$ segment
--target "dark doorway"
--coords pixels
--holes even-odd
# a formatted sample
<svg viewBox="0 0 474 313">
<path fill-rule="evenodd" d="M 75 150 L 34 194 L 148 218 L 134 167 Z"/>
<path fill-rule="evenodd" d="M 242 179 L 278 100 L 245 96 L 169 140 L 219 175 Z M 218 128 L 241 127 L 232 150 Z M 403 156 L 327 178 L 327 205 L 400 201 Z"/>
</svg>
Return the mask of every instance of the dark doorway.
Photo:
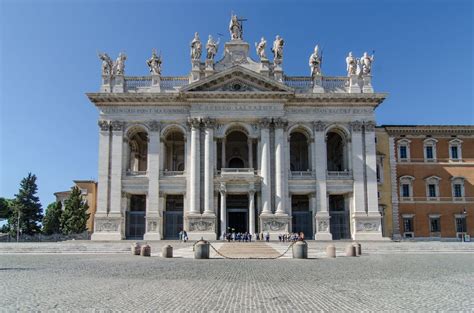
<svg viewBox="0 0 474 313">
<path fill-rule="evenodd" d="M 239 158 L 232 158 L 229 162 L 229 168 L 244 168 L 244 162 Z"/>
<path fill-rule="evenodd" d="M 227 208 L 227 226 L 230 227 L 230 231 L 241 232 L 248 232 L 248 195 L 228 195 L 226 200 Z"/>
<path fill-rule="evenodd" d="M 146 195 L 132 195 L 130 199 L 130 205 L 129 209 L 126 213 L 126 239 L 142 240 L 145 232 L 145 225 L 146 221 L 145 217 L 146 209 Z"/>
<path fill-rule="evenodd" d="M 342 195 L 329 195 L 329 202 L 330 224 L 330 232 L 331 230 L 333 240 L 347 239 L 351 239 L 350 230 L 350 226 L 349 209 L 345 205 L 345 197 Z"/>
<path fill-rule="evenodd" d="M 180 230 L 183 230 L 183 195 L 166 195 L 166 206 L 164 214 L 164 239 L 178 239 Z"/>
<path fill-rule="evenodd" d="M 291 204 L 292 202 L 292 231 L 298 233 L 303 232 L 306 239 L 313 239 L 313 215 L 309 207 L 309 199 L 307 195 L 292 195 Z"/>
</svg>

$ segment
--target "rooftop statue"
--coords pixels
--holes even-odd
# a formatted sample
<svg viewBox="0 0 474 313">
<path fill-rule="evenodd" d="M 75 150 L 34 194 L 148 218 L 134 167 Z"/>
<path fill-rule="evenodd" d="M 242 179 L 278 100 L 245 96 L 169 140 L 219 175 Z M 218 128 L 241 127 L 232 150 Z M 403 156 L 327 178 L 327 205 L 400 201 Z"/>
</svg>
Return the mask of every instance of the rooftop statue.
<svg viewBox="0 0 474 313">
<path fill-rule="evenodd" d="M 202 45 L 197 32 L 195 32 L 194 38 L 190 44 L 191 52 L 190 51 L 191 59 L 194 60 L 200 60 L 202 51 Z"/>
<path fill-rule="evenodd" d="M 371 54 L 373 55 L 369 57 L 367 52 L 365 52 L 360 60 L 360 61 L 362 68 L 362 75 L 370 75 L 371 71 L 372 64 L 374 60 L 374 54 Z"/>
<path fill-rule="evenodd" d="M 162 63 L 161 56 L 158 56 L 155 49 L 153 49 L 151 58 L 147 60 L 147 65 L 149 66 L 151 74 L 154 75 L 161 75 L 161 65 Z"/>
<path fill-rule="evenodd" d="M 113 63 L 113 62 L 107 53 L 98 53 L 98 56 L 99 58 L 102 62 L 102 75 L 112 75 Z"/>
<path fill-rule="evenodd" d="M 321 75 L 321 70 L 322 58 L 322 54 L 320 57 L 319 52 L 319 47 L 317 44 L 314 49 L 314 51 L 310 56 L 309 61 L 309 65 L 311 69 L 311 75 L 312 77 L 316 75 Z"/>
<path fill-rule="evenodd" d="M 113 74 L 116 75 L 124 75 L 125 63 L 127 56 L 123 53 L 119 53 L 119 55 L 113 65 Z"/>
<path fill-rule="evenodd" d="M 283 55 L 283 50 L 284 40 L 278 35 L 277 35 L 275 40 L 273 43 L 272 51 L 274 55 L 274 63 L 276 64 L 280 64 L 282 63 Z"/>
<path fill-rule="evenodd" d="M 209 35 L 208 40 L 206 45 L 207 53 L 207 60 L 214 60 L 214 58 L 217 53 L 218 47 L 220 41 L 218 38 L 218 42 L 214 41 L 211 35 Z"/>
<path fill-rule="evenodd" d="M 263 59 L 267 59 L 265 51 L 266 45 L 266 40 L 262 37 L 259 43 L 255 43 L 256 50 L 257 54 L 261 60 Z"/>
<path fill-rule="evenodd" d="M 346 63 L 347 67 L 346 68 L 348 77 L 349 76 L 358 74 L 357 73 L 358 61 L 352 54 L 352 52 L 349 52 L 348 56 L 346 58 Z"/>
<path fill-rule="evenodd" d="M 229 26 L 229 30 L 231 38 L 231 40 L 241 40 L 243 35 L 243 30 L 241 22 L 242 21 L 238 19 L 237 15 L 232 14 Z"/>
</svg>

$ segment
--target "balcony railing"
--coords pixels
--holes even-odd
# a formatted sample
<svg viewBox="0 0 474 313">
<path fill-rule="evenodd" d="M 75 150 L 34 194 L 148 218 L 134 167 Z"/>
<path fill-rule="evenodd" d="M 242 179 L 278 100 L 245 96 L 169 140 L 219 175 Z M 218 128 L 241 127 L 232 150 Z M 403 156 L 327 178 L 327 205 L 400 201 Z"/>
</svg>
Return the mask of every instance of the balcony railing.
<svg viewBox="0 0 474 313">
<path fill-rule="evenodd" d="M 352 171 L 346 170 L 348 171 L 327 171 L 327 179 L 348 179 L 352 178 Z"/>
<path fill-rule="evenodd" d="M 147 175 L 147 171 L 135 171 L 127 170 L 126 175 L 129 176 L 145 176 Z"/>
<path fill-rule="evenodd" d="M 217 171 L 222 174 L 235 173 L 250 173 L 254 174 L 257 172 L 252 168 L 220 168 L 222 169 Z"/>
<path fill-rule="evenodd" d="M 307 170 L 309 171 L 290 171 L 290 178 L 295 179 L 303 179 L 312 178 L 315 176 L 313 171 Z"/>
<path fill-rule="evenodd" d="M 165 177 L 182 176 L 186 175 L 185 174 L 185 171 L 170 171 L 164 170 L 166 171 L 161 171 L 161 173 L 160 174 Z"/>
<path fill-rule="evenodd" d="M 331 92 L 335 93 L 342 92 L 346 92 L 349 85 L 348 77 L 338 77 L 322 76 L 322 86 L 326 92 Z M 284 81 L 286 85 L 295 89 L 301 92 L 306 92 L 310 90 L 313 86 L 313 82 L 312 77 L 308 76 L 285 76 Z"/>
<path fill-rule="evenodd" d="M 146 89 L 151 87 L 152 83 L 152 76 L 125 76 L 125 91 L 133 91 L 137 92 L 141 89 Z M 160 78 L 161 80 L 160 85 L 161 89 L 165 91 L 170 90 L 176 90 L 180 88 L 189 84 L 189 79 L 187 76 L 171 77 L 166 77 L 164 76 Z"/>
</svg>

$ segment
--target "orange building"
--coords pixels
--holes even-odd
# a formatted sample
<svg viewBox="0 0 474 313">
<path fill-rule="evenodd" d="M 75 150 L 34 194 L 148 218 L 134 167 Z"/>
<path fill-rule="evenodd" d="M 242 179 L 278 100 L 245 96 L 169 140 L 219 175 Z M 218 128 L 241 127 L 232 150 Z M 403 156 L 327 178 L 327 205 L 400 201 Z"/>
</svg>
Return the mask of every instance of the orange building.
<svg viewBox="0 0 474 313">
<path fill-rule="evenodd" d="M 389 149 L 391 172 L 393 238 L 441 239 L 460 238 L 463 234 L 474 236 L 474 126 L 397 126 L 386 125 L 382 126 L 389 136 Z"/>
<path fill-rule="evenodd" d="M 86 200 L 89 207 L 87 212 L 91 214 L 87 222 L 87 229 L 89 233 L 92 233 L 94 229 L 94 220 L 97 204 L 97 182 L 93 180 L 74 180 L 74 186 L 80 189 L 82 197 Z M 56 201 L 61 202 L 64 209 L 64 202 L 70 195 L 71 191 L 63 191 L 54 193 L 56 197 Z"/>
</svg>

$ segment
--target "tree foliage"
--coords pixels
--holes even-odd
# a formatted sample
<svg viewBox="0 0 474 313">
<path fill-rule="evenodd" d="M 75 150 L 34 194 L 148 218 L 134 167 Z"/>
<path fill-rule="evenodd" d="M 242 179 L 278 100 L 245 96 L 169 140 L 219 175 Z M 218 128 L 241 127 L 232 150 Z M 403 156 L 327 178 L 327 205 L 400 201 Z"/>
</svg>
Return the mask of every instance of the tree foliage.
<svg viewBox="0 0 474 313">
<path fill-rule="evenodd" d="M 62 206 L 61 202 L 54 202 L 50 204 L 49 204 L 46 211 L 43 221 L 43 233 L 47 235 L 56 234 L 57 234 L 61 233 L 61 222 L 62 210 Z"/>
<path fill-rule="evenodd" d="M 29 173 L 27 177 L 23 178 L 20 184 L 20 188 L 13 201 L 12 210 L 8 220 L 9 228 L 11 232 L 16 232 L 18 220 L 19 222 L 19 227 L 22 234 L 33 235 L 40 232 L 40 226 L 39 224 L 42 220 L 42 208 L 37 195 L 37 186 L 36 182 L 37 178 L 36 175 Z"/>
<path fill-rule="evenodd" d="M 13 206 L 13 201 L 12 199 L 8 199 L 1 197 L 0 198 L 0 220 L 3 219 L 8 219 L 11 214 L 12 214 Z"/>
<path fill-rule="evenodd" d="M 66 199 L 63 212 L 60 219 L 61 221 L 61 229 L 63 234 L 68 234 L 81 233 L 87 230 L 87 221 L 90 215 L 87 211 L 89 207 L 86 201 L 82 198 L 80 188 L 74 187 L 71 192 L 70 196 Z"/>
</svg>

